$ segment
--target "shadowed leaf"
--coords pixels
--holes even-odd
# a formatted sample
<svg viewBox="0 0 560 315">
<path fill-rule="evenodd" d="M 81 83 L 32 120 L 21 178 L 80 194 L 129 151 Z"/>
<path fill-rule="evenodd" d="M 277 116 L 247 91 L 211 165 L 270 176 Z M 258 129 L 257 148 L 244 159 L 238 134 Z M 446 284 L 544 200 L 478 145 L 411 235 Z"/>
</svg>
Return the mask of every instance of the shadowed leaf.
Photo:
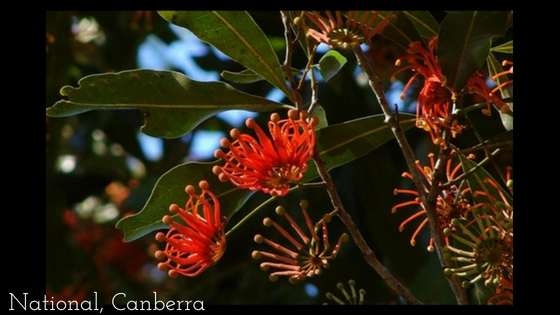
<svg viewBox="0 0 560 315">
<path fill-rule="evenodd" d="M 457 92 L 462 90 L 474 72 L 480 68 L 484 63 L 488 55 L 491 45 L 491 40 L 496 37 L 503 36 L 507 27 L 508 11 L 450 11 L 441 23 L 438 44 L 438 59 L 443 73 L 447 80 L 447 85 Z"/>
<path fill-rule="evenodd" d="M 79 87 L 66 86 L 61 89 L 61 95 L 68 97 L 68 100 L 61 100 L 45 111 L 48 116 L 59 117 L 74 115 L 93 110 L 133 109 L 142 111 L 145 116 L 145 125 L 141 128 L 144 133 L 155 137 L 172 138 L 179 137 L 190 131 L 207 118 L 223 111 L 237 109 L 263 112 L 290 106 L 280 104 L 264 98 L 248 94 L 237 90 L 224 82 L 200 82 L 192 80 L 179 72 L 167 71 L 139 70 L 132 70 L 111 74 L 102 74 L 87 76 L 79 80 Z"/>
</svg>

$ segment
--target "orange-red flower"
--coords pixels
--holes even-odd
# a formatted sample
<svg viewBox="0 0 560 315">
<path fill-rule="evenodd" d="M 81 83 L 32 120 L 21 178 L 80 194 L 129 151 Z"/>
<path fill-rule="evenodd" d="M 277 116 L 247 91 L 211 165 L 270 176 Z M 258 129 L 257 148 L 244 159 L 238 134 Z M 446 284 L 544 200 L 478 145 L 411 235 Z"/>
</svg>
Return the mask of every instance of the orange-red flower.
<svg viewBox="0 0 560 315">
<path fill-rule="evenodd" d="M 155 254 L 155 258 L 165 261 L 158 264 L 158 268 L 163 271 L 168 270 L 169 276 L 176 277 L 180 274 L 191 277 L 197 276 L 207 268 L 214 265 L 224 254 L 226 247 L 226 240 L 224 229 L 226 217 L 221 215 L 219 202 L 217 198 L 209 189 L 208 181 L 200 181 L 199 186 L 202 190 L 202 194 L 196 195 L 194 186 L 188 185 L 185 190 L 190 197 L 184 209 L 173 203 L 168 210 L 184 222 L 174 221 L 174 217 L 166 214 L 162 220 L 164 224 L 172 226 L 166 235 L 162 232 L 156 233 L 156 240 L 166 243 L 165 250 L 158 250 Z"/>
<path fill-rule="evenodd" d="M 243 134 L 235 128 L 229 133 L 235 141 L 231 142 L 224 138 L 221 142 L 221 146 L 230 150 L 225 154 L 221 149 L 216 150 L 215 157 L 225 161 L 225 166 L 214 166 L 213 171 L 222 182 L 230 181 L 238 187 L 255 191 L 260 190 L 273 196 L 282 196 L 287 194 L 291 184 L 300 180 L 307 168 L 307 163 L 313 156 L 315 144 L 315 134 L 314 127 L 319 122 L 315 116 L 308 119 L 308 113 L 304 111 L 299 112 L 293 109 L 288 112 L 288 119 L 281 119 L 277 113 L 273 113 L 268 124 L 271 138 L 268 137 L 252 118 L 247 119 L 246 126 L 255 131 L 257 138 L 247 134 Z"/>
<path fill-rule="evenodd" d="M 442 72 L 441 68 L 437 59 L 437 37 L 433 37 L 428 43 L 428 49 L 421 42 L 411 42 L 408 51 L 409 55 L 398 59 L 396 64 L 401 65 L 402 61 L 406 61 L 408 64 L 394 73 L 392 79 L 398 74 L 407 70 L 412 70 L 414 73 L 405 86 L 401 94 L 401 99 L 404 99 L 406 92 L 416 78 L 420 75 L 424 77 L 424 85 L 419 94 L 417 101 L 417 119 L 416 126 L 429 132 L 434 143 L 440 145 L 446 145 L 441 135 L 444 129 L 450 130 L 453 137 L 465 127 L 458 124 L 451 114 L 453 101 L 455 100 L 455 93 L 446 86 L 446 79 Z"/>
<path fill-rule="evenodd" d="M 470 205 L 464 194 L 468 193 L 468 188 L 461 191 L 456 185 L 452 185 L 442 189 L 439 195 L 437 196 L 436 207 L 439 222 L 442 229 L 451 226 L 450 223 L 453 218 L 461 217 L 470 209 Z M 420 217 L 424 217 L 413 234 L 410 240 L 410 245 L 415 246 L 417 237 L 421 230 L 425 227 L 428 222 L 425 206 L 419 197 L 419 193 L 415 190 L 401 189 L 394 189 L 394 194 L 409 194 L 416 197 L 412 200 L 395 205 L 392 209 L 392 213 L 396 213 L 399 208 L 414 205 L 420 206 L 420 210 L 409 217 L 402 222 L 399 227 L 399 231 L 403 232 L 405 225 Z M 429 156 L 430 162 L 430 166 L 422 167 L 420 161 L 416 161 L 416 166 L 425 179 L 427 184 L 424 184 L 424 192 L 428 195 L 432 181 L 432 176 L 435 165 L 434 154 L 430 152 Z M 452 168 L 452 160 L 448 159 L 446 167 L 446 177 L 448 182 L 458 177 L 458 174 L 461 169 L 461 162 Z M 434 239 L 431 237 L 428 248 L 429 252 L 434 250 L 433 243 Z M 405 171 L 401 176 L 412 179 L 412 175 Z M 445 240 L 447 244 L 449 240 L 446 236 Z"/>
<path fill-rule="evenodd" d="M 287 276 L 291 283 L 321 274 L 324 268 L 328 268 L 330 264 L 329 261 L 335 259 L 340 249 L 342 242 L 348 241 L 348 236 L 345 232 L 340 236 L 336 245 L 332 248 L 329 241 L 328 236 L 327 224 L 331 218 L 330 214 L 325 215 L 314 227 L 306 210 L 308 204 L 306 200 L 302 200 L 300 204 L 310 235 L 309 236 L 302 230 L 291 216 L 280 206 L 276 208 L 276 213 L 285 217 L 289 222 L 291 226 L 301 240 L 299 241 L 277 223 L 268 218 L 263 219 L 263 224 L 268 227 L 272 226 L 294 246 L 295 250 L 290 249 L 262 236 L 259 234 L 255 235 L 255 242 L 260 243 L 265 243 L 277 251 L 278 253 L 257 250 L 253 251 L 252 256 L 255 260 L 264 257 L 275 260 L 277 262 L 263 262 L 260 266 L 262 270 L 266 271 L 270 268 L 274 268 L 279 270 L 271 273 L 269 277 L 270 281 L 276 281 L 279 276 Z M 319 237 L 318 232 L 322 227 L 322 238 Z"/>
<path fill-rule="evenodd" d="M 305 11 L 303 15 L 305 19 L 313 23 L 319 30 L 312 28 L 302 23 L 300 24 L 306 32 L 307 36 L 316 40 L 317 42 L 326 44 L 333 48 L 338 47 L 347 48 L 370 43 L 373 36 L 382 32 L 385 27 L 389 24 L 389 19 L 393 13 L 383 16 L 380 11 L 348 11 L 347 16 L 343 16 L 342 11 L 334 11 L 335 16 L 329 11 L 325 11 L 326 18 L 322 16 L 320 12 L 316 11 Z"/>
</svg>

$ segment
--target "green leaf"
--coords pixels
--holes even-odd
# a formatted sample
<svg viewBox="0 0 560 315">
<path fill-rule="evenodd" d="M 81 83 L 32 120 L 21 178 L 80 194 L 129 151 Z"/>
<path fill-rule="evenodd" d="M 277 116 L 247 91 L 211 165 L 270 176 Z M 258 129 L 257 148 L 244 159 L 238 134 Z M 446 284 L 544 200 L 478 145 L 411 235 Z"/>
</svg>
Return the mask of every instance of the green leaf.
<svg viewBox="0 0 560 315">
<path fill-rule="evenodd" d="M 251 195 L 255 192 L 239 188 L 229 183 L 221 183 L 211 169 L 215 165 L 219 165 L 223 162 L 220 160 L 209 163 L 197 163 L 191 162 L 177 166 L 165 173 L 157 182 L 144 208 L 136 214 L 122 219 L 115 226 L 125 232 L 124 241 L 133 241 L 155 230 L 166 228 L 161 222 L 161 218 L 168 213 L 169 206 L 173 203 L 181 205 L 186 203 L 188 197 L 184 190 L 187 184 L 196 185 L 202 179 L 209 181 L 211 191 L 219 198 L 222 214 L 230 217 L 239 210 Z M 323 128 L 317 131 L 317 144 L 319 151 L 329 170 L 349 162 L 374 150 L 386 142 L 393 138 L 390 128 L 385 124 L 383 115 L 374 115 Z M 414 125 L 415 116 L 408 114 L 400 114 L 401 124 L 405 131 Z M 312 161 L 311 161 L 302 181 L 309 181 L 319 177 L 318 173 Z"/>
<path fill-rule="evenodd" d="M 78 82 L 80 87 L 64 86 L 60 92 L 62 96 L 67 96 L 69 100 L 61 100 L 46 110 L 46 115 L 54 117 L 61 117 L 79 114 L 91 110 L 133 109 L 143 111 L 145 118 L 145 124 L 142 128 L 143 132 L 151 136 L 169 138 L 179 137 L 190 131 L 206 119 L 220 112 L 235 109 L 242 109 L 252 111 L 268 111 L 290 106 L 280 104 L 266 99 L 239 91 L 224 82 L 200 82 L 192 80 L 180 73 L 171 71 L 131 70 L 117 73 L 91 75 L 83 78 Z"/>
<path fill-rule="evenodd" d="M 256 74 L 252 71 L 247 69 L 239 72 L 233 72 L 225 70 L 220 73 L 221 77 L 231 82 L 238 83 L 252 83 L 256 82 L 261 81 L 263 80 L 262 76 Z"/>
<path fill-rule="evenodd" d="M 318 104 L 316 104 L 313 108 L 311 115 L 318 118 L 319 122 L 315 129 L 321 129 L 326 127 L 329 125 L 327 119 L 326 112 L 322 106 Z"/>
<path fill-rule="evenodd" d="M 200 191 L 197 184 L 202 180 L 206 180 L 210 185 L 210 190 L 219 198 L 222 215 L 230 216 L 233 212 L 241 207 L 250 196 L 254 192 L 240 189 L 228 183 L 222 183 L 212 171 L 213 166 L 219 164 L 220 160 L 209 163 L 191 162 L 179 165 L 171 169 L 163 175 L 160 178 L 155 185 L 147 202 L 141 211 L 133 215 L 124 218 L 117 222 L 116 227 L 122 230 L 125 235 L 123 241 L 127 242 L 135 240 L 153 231 L 166 228 L 168 227 L 161 222 L 162 217 L 169 213 L 169 206 L 174 203 L 184 207 L 189 198 L 185 191 L 187 185 L 194 185 L 199 195 Z"/>
<path fill-rule="evenodd" d="M 221 77 L 231 82 L 238 83 L 251 83 L 260 81 L 264 80 L 261 76 L 256 74 L 252 71 L 248 69 L 238 72 L 233 72 L 225 70 L 220 73 Z M 292 75 L 301 75 L 304 73 L 300 70 L 295 68 L 291 68 Z"/>
<path fill-rule="evenodd" d="M 244 11 L 158 11 L 163 18 L 172 23 L 190 30 L 201 40 L 213 46 L 232 59 L 262 77 L 280 90 L 292 101 L 294 100 L 292 92 L 285 81 L 283 72 L 277 56 L 266 36 L 248 13 Z"/>
<path fill-rule="evenodd" d="M 513 101 L 505 103 L 510 107 L 510 112 L 504 114 L 498 107 L 498 110 L 503 125 L 506 130 L 513 130 Z M 494 55 L 492 53 L 488 55 L 488 59 L 487 63 L 488 65 L 489 73 L 491 77 L 503 71 L 503 69 L 501 65 Z M 500 89 L 501 97 L 505 100 L 510 98 L 513 96 L 510 92 L 511 86 L 504 88 Z M 497 84 L 500 84 L 504 82 L 509 79 L 507 77 L 499 76 L 497 79 Z"/>
<path fill-rule="evenodd" d="M 484 63 L 488 55 L 491 45 L 491 40 L 496 37 L 504 35 L 506 29 L 508 16 L 508 11 L 450 11 L 441 23 L 438 44 L 438 59 L 443 73 L 447 80 L 447 85 L 457 92 L 462 90 L 474 72 L 478 70 Z"/>
<path fill-rule="evenodd" d="M 323 55 L 319 62 L 318 68 L 322 76 L 325 81 L 329 81 L 347 62 L 347 58 L 341 55 L 338 51 L 334 50 L 330 50 Z"/>
<path fill-rule="evenodd" d="M 412 22 L 420 34 L 422 36 L 429 39 L 439 34 L 439 25 L 432 15 L 427 11 L 403 11 L 404 15 Z"/>
<path fill-rule="evenodd" d="M 501 45 L 493 47 L 491 49 L 492 52 L 497 52 L 513 54 L 513 40 L 510 41 L 505 43 Z"/>
<path fill-rule="evenodd" d="M 367 154 L 388 141 L 394 138 L 391 128 L 385 123 L 385 117 L 382 113 L 378 115 L 368 116 L 330 126 L 322 129 L 317 130 L 317 146 L 321 156 L 326 165 L 328 170 L 341 166 Z M 402 129 L 406 131 L 415 125 L 416 115 L 400 113 L 399 118 Z M 318 177 L 317 169 L 309 165 L 308 170 L 301 181 L 308 181 Z"/>
</svg>

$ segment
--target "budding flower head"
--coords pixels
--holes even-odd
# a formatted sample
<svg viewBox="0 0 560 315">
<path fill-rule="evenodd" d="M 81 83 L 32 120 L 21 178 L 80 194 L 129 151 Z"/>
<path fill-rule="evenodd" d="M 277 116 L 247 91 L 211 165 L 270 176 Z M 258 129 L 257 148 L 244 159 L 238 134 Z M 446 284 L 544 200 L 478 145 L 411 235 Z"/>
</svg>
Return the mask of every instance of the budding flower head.
<svg viewBox="0 0 560 315">
<path fill-rule="evenodd" d="M 330 300 L 334 300 L 337 304 L 342 305 L 348 304 L 353 305 L 362 305 L 364 301 L 364 297 L 366 292 L 364 289 L 360 289 L 357 293 L 355 287 L 355 281 L 352 279 L 348 281 L 350 289 L 350 294 L 345 288 L 343 283 L 337 283 L 337 289 L 341 291 L 344 296 L 346 302 L 336 296 L 330 292 L 327 292 L 326 297 Z"/>
<path fill-rule="evenodd" d="M 270 227 L 274 227 L 290 244 L 293 248 L 291 249 L 278 243 L 266 238 L 259 234 L 253 239 L 258 243 L 264 243 L 273 248 L 277 252 L 259 251 L 254 251 L 251 256 L 255 259 L 267 258 L 274 260 L 261 263 L 261 269 L 273 268 L 277 270 L 270 274 L 270 279 L 276 280 L 280 276 L 287 276 L 290 283 L 294 283 L 300 280 L 322 274 L 324 268 L 328 268 L 331 260 L 335 259 L 340 249 L 342 242 L 348 241 L 348 235 L 343 232 L 334 248 L 331 248 L 328 237 L 327 227 L 327 223 L 322 219 L 314 225 L 313 224 L 306 210 L 308 205 L 307 201 L 302 201 L 300 204 L 306 227 L 302 229 L 283 207 L 280 206 L 276 208 L 276 213 L 287 220 L 298 237 L 293 236 L 278 223 L 269 218 L 263 219 L 263 225 Z M 316 233 L 322 228 L 322 238 Z"/>
<path fill-rule="evenodd" d="M 448 258 L 453 261 L 457 262 L 458 267 L 449 267 L 444 270 L 445 274 L 464 278 L 463 287 L 467 287 L 480 280 L 486 286 L 499 291 L 499 283 L 505 282 L 513 284 L 513 230 L 508 230 L 502 216 L 494 216 L 492 212 L 487 213 L 481 209 L 471 212 L 473 219 L 465 223 L 458 219 L 454 219 L 452 223 L 457 229 L 454 233 L 449 230 L 444 231 L 455 239 L 456 244 L 446 246 L 445 251 Z"/>
</svg>

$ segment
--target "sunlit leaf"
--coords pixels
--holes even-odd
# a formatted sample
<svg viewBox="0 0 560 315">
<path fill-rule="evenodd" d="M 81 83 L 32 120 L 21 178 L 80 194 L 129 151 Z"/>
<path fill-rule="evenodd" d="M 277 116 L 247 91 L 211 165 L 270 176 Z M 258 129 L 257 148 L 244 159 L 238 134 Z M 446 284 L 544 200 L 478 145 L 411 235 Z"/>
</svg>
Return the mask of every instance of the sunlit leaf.
<svg viewBox="0 0 560 315">
<path fill-rule="evenodd" d="M 238 83 L 250 83 L 257 82 L 263 80 L 262 76 L 256 74 L 252 71 L 247 69 L 240 72 L 233 72 L 225 70 L 220 73 L 220 76 L 226 80 L 231 82 Z"/>
<path fill-rule="evenodd" d="M 184 191 L 185 186 L 190 184 L 196 186 L 200 180 L 207 180 L 210 185 L 210 190 L 217 195 L 220 201 L 222 215 L 231 216 L 240 208 L 254 192 L 245 189 L 241 189 L 229 183 L 221 183 L 212 171 L 213 165 L 219 165 L 223 162 L 219 160 L 209 163 L 201 163 L 191 162 L 177 166 L 165 173 L 157 182 L 144 208 L 135 215 L 123 218 L 117 224 L 117 228 L 122 229 L 125 234 L 124 241 L 133 241 L 155 230 L 166 228 L 161 222 L 161 218 L 168 213 L 169 206 L 173 203 L 181 205 L 188 201 L 188 196 Z M 318 131 L 317 145 L 322 158 L 329 170 L 350 162 L 372 151 L 393 138 L 390 128 L 385 124 L 383 115 L 374 115 L 326 127 Z M 414 125 L 415 115 L 400 114 L 401 124 L 405 131 Z M 306 182 L 314 179 L 319 176 L 313 162 L 311 161 L 302 181 Z"/>
<path fill-rule="evenodd" d="M 244 11 L 158 11 L 163 18 L 172 23 L 190 30 L 201 40 L 213 46 L 232 59 L 261 76 L 284 93 L 293 102 L 293 94 L 285 81 L 282 69 L 277 56 L 266 36 L 248 13 Z"/>
<path fill-rule="evenodd" d="M 45 111 L 48 116 L 59 117 L 74 115 L 93 110 L 105 110 L 128 109 L 140 110 L 144 113 L 145 124 L 141 129 L 145 134 L 156 137 L 170 138 L 179 137 L 190 131 L 207 118 L 226 110 L 239 109 L 254 111 L 268 111 L 290 106 L 280 104 L 264 98 L 248 94 L 237 90 L 224 82 L 200 82 L 192 80 L 179 72 L 167 71 L 139 70 L 133 70 L 116 73 L 91 75 L 83 78 L 79 81 L 79 87 L 66 86 L 62 88 L 60 93 L 69 99 L 59 101 Z"/>
<path fill-rule="evenodd" d="M 337 74 L 340 69 L 346 64 L 347 58 L 341 55 L 338 51 L 334 50 L 330 50 L 322 56 L 319 62 L 319 69 L 322 76 L 325 81 L 329 81 L 333 76 Z"/>
<path fill-rule="evenodd" d="M 462 90 L 473 73 L 483 65 L 488 55 L 491 45 L 491 39 L 504 35 L 506 29 L 508 16 L 509 11 L 450 11 L 441 23 L 438 44 L 438 59 L 443 73 L 447 80 L 447 85 L 456 91 Z"/>
<path fill-rule="evenodd" d="M 236 83 L 251 83 L 260 81 L 264 80 L 262 76 L 256 74 L 252 71 L 248 69 L 238 72 L 234 72 L 225 70 L 220 73 L 221 77 L 228 81 Z M 300 70 L 295 68 L 291 68 L 292 75 L 300 75 L 304 74 Z"/>
<path fill-rule="evenodd" d="M 329 124 L 327 119 L 326 112 L 322 106 L 318 104 L 313 108 L 313 110 L 311 113 L 311 115 L 318 118 L 319 122 L 317 126 L 314 128 L 318 129 L 326 128 Z"/>
<path fill-rule="evenodd" d="M 513 54 L 513 40 L 510 41 L 505 43 L 491 48 L 492 53 L 493 52 L 497 52 Z"/>
</svg>

